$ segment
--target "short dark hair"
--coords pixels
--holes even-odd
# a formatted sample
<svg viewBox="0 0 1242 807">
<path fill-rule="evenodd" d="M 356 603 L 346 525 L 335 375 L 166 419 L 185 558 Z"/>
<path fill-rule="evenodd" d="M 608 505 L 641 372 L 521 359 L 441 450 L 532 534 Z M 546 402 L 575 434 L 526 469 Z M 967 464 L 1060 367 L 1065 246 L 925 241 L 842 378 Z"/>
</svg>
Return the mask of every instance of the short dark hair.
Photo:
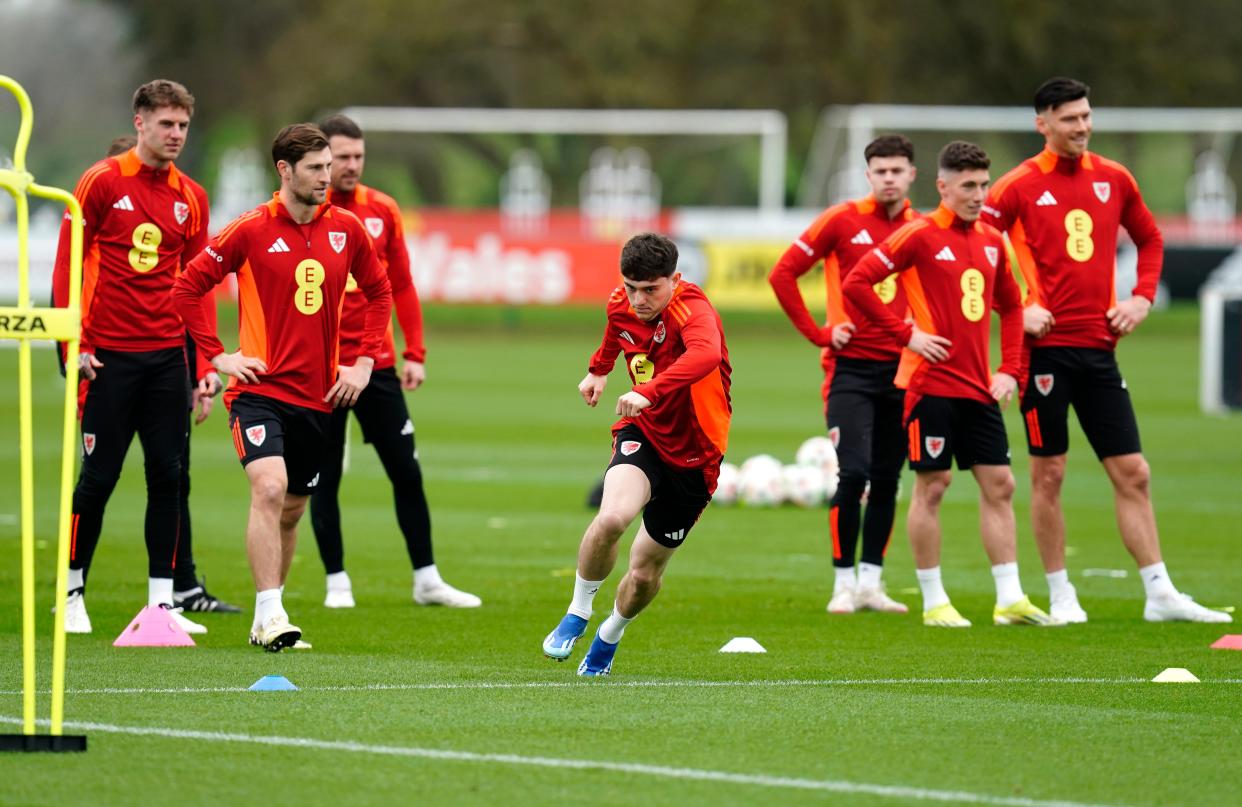
<svg viewBox="0 0 1242 807">
<path fill-rule="evenodd" d="M 869 163 L 873 157 L 905 157 L 913 164 L 914 158 L 914 146 L 905 136 L 898 134 L 886 134 L 876 138 L 867 145 L 864 152 L 865 161 Z"/>
<path fill-rule="evenodd" d="M 645 281 L 655 280 L 661 277 L 670 277 L 676 272 L 678 260 L 678 249 L 672 240 L 655 233 L 643 233 L 634 236 L 627 241 L 622 250 L 620 263 L 622 275 L 632 280 Z"/>
<path fill-rule="evenodd" d="M 1085 98 L 1089 95 L 1090 87 L 1084 83 L 1075 79 L 1064 77 L 1053 77 L 1042 83 L 1036 91 L 1034 97 L 1034 108 L 1037 114 L 1049 109 L 1054 110 L 1065 103 Z"/>
<path fill-rule="evenodd" d="M 284 127 L 277 135 L 272 145 L 272 156 L 274 164 L 283 160 L 293 166 L 308 152 L 321 150 L 329 146 L 328 141 L 321 129 L 312 123 L 298 123 Z"/>
<path fill-rule="evenodd" d="M 363 139 L 363 132 L 356 122 L 347 116 L 340 114 L 335 114 L 321 121 L 319 127 L 326 137 L 341 136 L 353 139 Z"/>
<path fill-rule="evenodd" d="M 194 96 L 180 83 L 163 79 L 157 79 L 139 86 L 133 96 L 133 112 L 138 113 L 144 111 L 152 111 L 166 106 L 185 109 L 192 117 L 195 103 Z"/>
<path fill-rule="evenodd" d="M 137 139 L 135 135 L 122 135 L 112 140 L 107 149 L 106 153 L 106 157 L 113 157 L 118 156 L 132 149 L 137 144 Z"/>
<path fill-rule="evenodd" d="M 959 171 L 980 169 L 987 170 L 990 166 L 990 159 L 982 148 L 976 144 L 965 141 L 952 141 L 944 146 L 939 154 L 938 165 L 941 170 L 952 171 Z"/>
</svg>

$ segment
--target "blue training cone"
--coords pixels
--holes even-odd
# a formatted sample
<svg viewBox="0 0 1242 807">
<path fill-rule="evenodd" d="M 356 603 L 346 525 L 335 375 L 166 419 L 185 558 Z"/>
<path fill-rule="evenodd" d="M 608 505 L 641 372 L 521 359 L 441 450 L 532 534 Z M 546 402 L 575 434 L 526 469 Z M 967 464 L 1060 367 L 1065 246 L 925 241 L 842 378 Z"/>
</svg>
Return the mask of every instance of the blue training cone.
<svg viewBox="0 0 1242 807">
<path fill-rule="evenodd" d="M 298 687 L 291 682 L 286 677 L 278 675 L 268 675 L 261 678 L 249 687 L 249 691 L 264 692 L 287 691 L 297 691 Z"/>
</svg>

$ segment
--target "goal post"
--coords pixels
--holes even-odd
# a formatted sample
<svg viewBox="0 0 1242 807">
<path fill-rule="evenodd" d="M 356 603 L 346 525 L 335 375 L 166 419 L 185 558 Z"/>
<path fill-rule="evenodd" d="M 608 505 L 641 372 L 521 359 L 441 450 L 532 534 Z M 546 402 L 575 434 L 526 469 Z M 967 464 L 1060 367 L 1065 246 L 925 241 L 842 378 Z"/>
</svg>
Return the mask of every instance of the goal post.
<svg viewBox="0 0 1242 807">
<path fill-rule="evenodd" d="M 655 135 L 724 136 L 758 136 L 760 150 L 758 208 L 765 211 L 781 211 L 784 207 L 787 137 L 787 118 L 777 110 L 685 110 L 619 109 L 610 110 L 395 107 L 354 106 L 341 110 L 367 132 L 465 134 Z"/>
</svg>

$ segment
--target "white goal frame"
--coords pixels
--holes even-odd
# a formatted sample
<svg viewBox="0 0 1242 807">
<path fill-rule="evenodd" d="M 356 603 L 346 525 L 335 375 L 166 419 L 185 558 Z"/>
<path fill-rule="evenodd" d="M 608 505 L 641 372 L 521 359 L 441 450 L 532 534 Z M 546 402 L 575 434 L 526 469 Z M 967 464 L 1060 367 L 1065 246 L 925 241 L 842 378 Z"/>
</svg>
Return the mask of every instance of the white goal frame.
<svg viewBox="0 0 1242 807">
<path fill-rule="evenodd" d="M 788 130 L 786 115 L 776 110 L 672 110 L 622 109 L 613 110 L 446 108 L 354 106 L 341 110 L 367 132 L 462 134 L 499 134 L 503 133 L 550 134 L 737 136 L 758 136 L 760 143 L 758 208 L 766 212 L 784 210 L 785 176 Z"/>
</svg>

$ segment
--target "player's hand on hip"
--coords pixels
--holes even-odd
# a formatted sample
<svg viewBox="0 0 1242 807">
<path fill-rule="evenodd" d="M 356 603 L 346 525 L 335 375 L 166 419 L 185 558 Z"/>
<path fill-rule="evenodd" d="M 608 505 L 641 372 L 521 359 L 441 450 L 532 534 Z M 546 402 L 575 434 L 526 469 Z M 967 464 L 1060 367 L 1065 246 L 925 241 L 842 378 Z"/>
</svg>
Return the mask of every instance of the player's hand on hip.
<svg viewBox="0 0 1242 807">
<path fill-rule="evenodd" d="M 1017 383 L 1014 377 L 1006 373 L 997 372 L 992 377 L 990 387 L 990 392 L 992 396 L 1000 405 L 1003 410 L 1006 407 L 1015 395 L 1017 388 Z"/>
<path fill-rule="evenodd" d="M 1023 311 L 1023 323 L 1025 333 L 1039 338 L 1048 334 L 1055 325 L 1055 319 L 1049 310 L 1037 304 L 1032 304 L 1025 307 Z"/>
<path fill-rule="evenodd" d="M 264 361 L 256 357 L 244 356 L 240 350 L 234 353 L 222 353 L 211 359 L 212 366 L 221 374 L 236 377 L 243 383 L 259 383 L 259 376 L 266 373 L 268 369 Z"/>
<path fill-rule="evenodd" d="M 652 402 L 644 396 L 632 390 L 621 396 L 618 400 L 616 410 L 616 414 L 623 417 L 632 417 L 636 416 L 644 409 L 651 406 Z"/>
<path fill-rule="evenodd" d="M 849 343 L 856 328 L 854 324 L 849 322 L 844 322 L 832 327 L 829 340 L 827 344 L 820 346 L 830 346 L 834 351 L 838 351 L 842 349 Z"/>
<path fill-rule="evenodd" d="M 592 407 L 596 406 L 607 382 L 607 376 L 588 373 L 578 386 L 578 391 L 586 404 Z"/>
<path fill-rule="evenodd" d="M 1127 300 L 1119 303 L 1106 312 L 1109 322 L 1110 329 L 1116 334 L 1125 335 L 1133 331 L 1147 316 L 1151 309 L 1152 303 L 1144 297 L 1134 296 Z"/>
<path fill-rule="evenodd" d="M 79 371 L 82 376 L 88 380 L 95 380 L 97 376 L 96 369 L 105 366 L 91 353 L 81 353 L 79 356 Z"/>
<path fill-rule="evenodd" d="M 401 386 L 403 390 L 410 391 L 415 391 L 425 382 L 426 376 L 425 363 L 411 360 L 405 360 L 402 367 L 401 380 Z"/>
<path fill-rule="evenodd" d="M 370 379 L 374 360 L 369 357 L 360 357 L 353 366 L 339 366 L 337 381 L 324 397 L 324 402 L 331 402 L 334 407 L 349 407 L 353 406 L 361 392 L 366 388 Z"/>
<path fill-rule="evenodd" d="M 912 331 L 907 348 L 931 362 L 936 363 L 948 358 L 952 342 L 945 337 L 920 330 L 916 325 Z"/>
</svg>

